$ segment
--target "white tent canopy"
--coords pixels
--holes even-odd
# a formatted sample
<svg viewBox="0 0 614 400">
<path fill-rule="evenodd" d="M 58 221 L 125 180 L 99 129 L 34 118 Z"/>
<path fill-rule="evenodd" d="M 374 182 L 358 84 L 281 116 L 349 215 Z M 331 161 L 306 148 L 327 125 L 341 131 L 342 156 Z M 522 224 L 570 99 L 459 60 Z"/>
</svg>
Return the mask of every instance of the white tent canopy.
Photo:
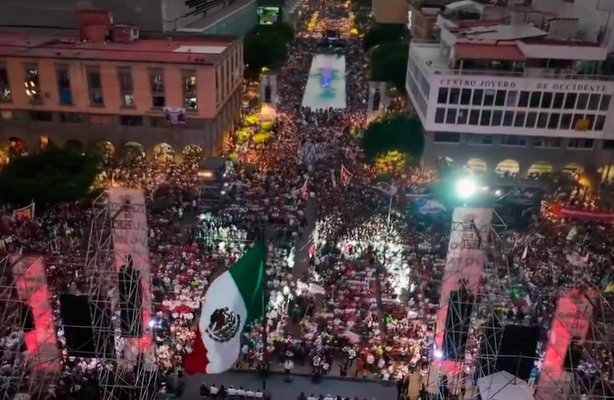
<svg viewBox="0 0 614 400">
<path fill-rule="evenodd" d="M 505 371 L 501 371 L 482 378 L 478 379 L 477 384 L 482 400 L 534 400 L 533 391 L 526 382 Z"/>
</svg>

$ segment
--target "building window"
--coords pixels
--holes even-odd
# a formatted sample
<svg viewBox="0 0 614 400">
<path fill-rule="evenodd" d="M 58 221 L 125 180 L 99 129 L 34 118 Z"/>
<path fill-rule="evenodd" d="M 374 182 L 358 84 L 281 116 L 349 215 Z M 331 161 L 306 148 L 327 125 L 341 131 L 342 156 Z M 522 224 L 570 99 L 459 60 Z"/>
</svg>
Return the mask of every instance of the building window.
<svg viewBox="0 0 614 400">
<path fill-rule="evenodd" d="M 597 94 L 591 94 L 589 98 L 588 109 L 591 110 L 598 110 L 601 98 L 601 95 Z"/>
<path fill-rule="evenodd" d="M 53 122 L 53 114 L 52 112 L 42 111 L 31 111 L 30 114 L 30 118 L 32 121 L 47 122 Z"/>
<path fill-rule="evenodd" d="M 10 83 L 8 75 L 8 71 L 5 64 L 0 63 L 0 102 L 10 102 L 12 98 L 11 93 Z"/>
<path fill-rule="evenodd" d="M 434 142 L 439 143 L 459 143 L 460 141 L 460 133 L 456 132 L 435 132 L 434 137 Z"/>
<path fill-rule="evenodd" d="M 475 125 L 477 126 L 479 124 L 480 110 L 470 110 L 469 119 L 469 125 Z"/>
<path fill-rule="evenodd" d="M 120 121 L 121 125 L 130 126 L 143 126 L 144 121 L 142 116 L 137 116 L 123 115 L 121 116 L 120 117 Z"/>
<path fill-rule="evenodd" d="M 567 93 L 564 104 L 564 108 L 567 109 L 572 110 L 570 109 L 575 109 L 575 106 L 577 98 L 578 97 L 576 93 Z"/>
<path fill-rule="evenodd" d="M 457 113 L 457 109 L 453 108 L 451 108 L 447 110 L 446 119 L 446 124 L 454 124 L 456 123 Z"/>
<path fill-rule="evenodd" d="M 547 127 L 549 114 L 545 112 L 540 112 L 538 115 L 537 124 L 537 128 L 542 129 L 546 128 Z"/>
<path fill-rule="evenodd" d="M 596 118 L 595 124 L 593 128 L 594 131 L 603 131 L 605 124 L 606 116 L 602 115 L 598 115 Z"/>
<path fill-rule="evenodd" d="M 554 96 L 554 98 L 552 108 L 555 109 L 562 109 L 565 96 L 565 93 L 556 93 Z"/>
<path fill-rule="evenodd" d="M 495 106 L 504 106 L 505 104 L 506 95 L 506 91 L 504 90 L 499 90 L 496 92 L 495 101 Z"/>
<path fill-rule="evenodd" d="M 134 94 L 134 87 L 131 69 L 123 67 L 117 69 L 120 90 L 120 94 L 123 107 L 128 107 L 130 108 L 135 107 Z"/>
<path fill-rule="evenodd" d="M 60 113 L 60 121 L 66 123 L 83 123 L 84 119 L 82 114 L 76 113 Z"/>
<path fill-rule="evenodd" d="M 520 111 L 516 113 L 516 117 L 514 121 L 514 127 L 524 127 L 526 116 L 526 112 Z"/>
<path fill-rule="evenodd" d="M 526 137 L 522 136 L 514 135 L 503 135 L 501 138 L 501 145 L 506 146 L 526 146 L 527 142 L 527 141 Z"/>
<path fill-rule="evenodd" d="M 435 114 L 435 123 L 439 123 L 440 124 L 444 122 L 446 110 L 445 108 L 437 108 Z"/>
<path fill-rule="evenodd" d="M 27 95 L 32 103 L 42 103 L 42 96 L 40 88 L 40 84 L 38 68 L 36 65 L 26 65 L 25 72 L 25 83 L 24 81 L 25 91 L 26 95 Z"/>
<path fill-rule="evenodd" d="M 99 69 L 95 68 L 90 68 L 87 72 L 87 77 L 88 87 L 90 99 L 90 104 L 93 106 L 104 106 L 104 101 L 102 85 L 101 79 L 101 75 Z"/>
<path fill-rule="evenodd" d="M 542 96 L 542 92 L 531 92 L 531 94 L 529 100 L 529 108 L 539 108 L 540 106 Z"/>
<path fill-rule="evenodd" d="M 583 93 L 578 95 L 578 101 L 577 99 L 576 109 L 581 110 L 586 110 L 586 109 L 588 105 L 589 98 L 589 94 Z"/>
<path fill-rule="evenodd" d="M 480 89 L 476 89 L 473 91 L 472 104 L 472 105 L 479 106 L 481 107 L 484 94 L 484 91 Z"/>
<path fill-rule="evenodd" d="M 572 138 L 574 139 L 570 139 L 568 144 L 568 148 L 589 150 L 594 148 L 594 140 L 592 139 L 584 139 Z"/>
<path fill-rule="evenodd" d="M 553 99 L 553 93 L 551 92 L 544 92 L 542 96 L 541 102 L 541 106 L 540 108 L 548 109 L 551 108 Z"/>
<path fill-rule="evenodd" d="M 162 70 L 151 70 L 150 73 L 150 79 L 152 98 L 152 108 L 161 108 L 166 106 L 165 101 L 164 75 Z"/>
<path fill-rule="evenodd" d="M 550 148 L 554 149 L 556 148 L 560 148 L 561 144 L 561 140 L 560 138 L 552 137 L 536 137 L 532 139 L 533 141 L 533 147 Z"/>
<path fill-rule="evenodd" d="M 184 105 L 186 109 L 191 110 L 198 110 L 197 91 L 197 79 L 195 71 L 183 71 L 183 87 Z"/>
<path fill-rule="evenodd" d="M 529 98 L 530 92 L 526 91 L 521 91 L 518 103 L 518 107 L 520 107 L 524 108 L 528 106 L 529 102 Z"/>
<path fill-rule="evenodd" d="M 493 113 L 492 117 L 491 126 L 500 126 L 502 122 L 503 114 L 504 113 L 500 110 L 494 110 Z"/>
<path fill-rule="evenodd" d="M 447 104 L 448 102 L 448 88 L 440 88 L 438 94 L 438 103 L 441 104 Z"/>
<path fill-rule="evenodd" d="M 558 129 L 559 124 L 560 120 L 561 114 L 557 113 L 552 113 L 551 115 L 550 113 L 550 118 L 548 122 L 548 129 Z"/>
<path fill-rule="evenodd" d="M 599 109 L 601 111 L 608 111 L 610 106 L 611 99 L 611 95 L 603 95 L 601 99 L 601 101 Z"/>
<path fill-rule="evenodd" d="M 514 119 L 514 112 L 512 111 L 505 111 L 504 113 L 503 122 L 503 126 L 512 126 Z"/>
<path fill-rule="evenodd" d="M 483 105 L 486 106 L 492 106 L 494 103 L 495 94 L 495 90 L 486 90 L 484 93 L 484 98 Z"/>
<path fill-rule="evenodd" d="M 463 105 L 469 105 L 471 100 L 472 90 L 470 89 L 462 89 L 461 94 L 460 103 Z"/>
<path fill-rule="evenodd" d="M 537 112 L 528 112 L 525 124 L 525 128 L 533 128 L 536 126 L 537 118 Z"/>
<path fill-rule="evenodd" d="M 481 114 L 480 121 L 480 126 L 490 126 L 490 122 L 492 114 L 491 110 L 483 110 Z"/>
<path fill-rule="evenodd" d="M 491 135 L 469 134 L 467 136 L 467 143 L 473 145 L 492 145 L 493 143 L 493 136 Z"/>
<path fill-rule="evenodd" d="M 467 124 L 469 111 L 468 109 L 459 109 L 458 111 L 457 124 L 461 124 L 463 125 Z"/>
<path fill-rule="evenodd" d="M 614 140 L 603 140 L 602 145 L 602 149 L 605 150 L 614 150 Z"/>
<path fill-rule="evenodd" d="M 449 104 L 459 104 L 460 100 L 460 89 L 456 88 L 451 88 L 450 91 Z"/>
<path fill-rule="evenodd" d="M 62 105 L 72 105 L 73 103 L 71 88 L 71 83 L 70 74 L 68 66 L 58 66 L 56 71 L 58 88 L 59 102 Z"/>
<path fill-rule="evenodd" d="M 89 122 L 92 124 L 99 125 L 103 125 L 112 124 L 113 122 L 113 116 L 109 115 L 99 114 L 89 114 Z"/>
</svg>

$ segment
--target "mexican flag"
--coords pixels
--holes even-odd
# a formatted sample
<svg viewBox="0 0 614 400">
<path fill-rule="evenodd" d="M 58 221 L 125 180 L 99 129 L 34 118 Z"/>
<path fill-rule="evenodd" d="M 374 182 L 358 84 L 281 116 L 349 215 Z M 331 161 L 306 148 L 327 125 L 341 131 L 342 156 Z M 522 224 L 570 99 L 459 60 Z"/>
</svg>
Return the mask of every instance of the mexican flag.
<svg viewBox="0 0 614 400">
<path fill-rule="evenodd" d="M 265 250 L 263 242 L 257 242 L 253 247 L 249 248 L 231 268 L 213 281 L 208 289 L 203 303 L 199 323 L 196 330 L 196 337 L 192 345 L 192 352 L 184 354 L 184 366 L 186 374 L 213 374 L 222 373 L 230 369 L 237 361 L 240 351 L 240 338 L 245 326 L 249 325 L 253 321 L 262 317 L 264 308 L 263 299 L 263 280 L 265 272 L 264 260 Z"/>
</svg>

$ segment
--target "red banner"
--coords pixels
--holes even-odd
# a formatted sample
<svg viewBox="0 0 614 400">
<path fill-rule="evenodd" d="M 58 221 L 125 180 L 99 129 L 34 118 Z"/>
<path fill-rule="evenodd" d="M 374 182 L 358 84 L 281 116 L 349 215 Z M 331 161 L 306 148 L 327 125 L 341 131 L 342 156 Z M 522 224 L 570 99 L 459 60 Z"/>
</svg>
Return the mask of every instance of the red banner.
<svg viewBox="0 0 614 400">
<path fill-rule="evenodd" d="M 563 206 L 559 204 L 555 204 L 550 207 L 550 212 L 557 216 L 567 218 L 588 220 L 614 223 L 614 213 L 610 212 L 604 212 L 587 210 L 583 210 L 568 208 Z"/>
</svg>

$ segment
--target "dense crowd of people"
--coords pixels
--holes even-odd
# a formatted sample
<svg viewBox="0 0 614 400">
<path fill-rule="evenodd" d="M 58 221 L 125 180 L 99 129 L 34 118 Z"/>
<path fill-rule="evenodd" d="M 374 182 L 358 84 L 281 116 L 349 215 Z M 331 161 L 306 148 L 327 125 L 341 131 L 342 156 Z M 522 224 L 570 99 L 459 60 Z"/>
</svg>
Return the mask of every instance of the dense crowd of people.
<svg viewBox="0 0 614 400">
<path fill-rule="evenodd" d="M 237 368 L 279 368 L 288 374 L 299 368 L 317 375 L 338 375 L 401 381 L 419 371 L 421 382 L 432 359 L 440 286 L 450 234 L 450 220 L 408 212 L 407 200 L 414 194 L 426 194 L 439 175 L 434 168 L 411 168 L 394 175 L 387 190 L 374 184 L 375 168 L 364 164 L 357 135 L 367 124 L 368 57 L 363 50 L 360 37 L 352 35 L 353 19 L 351 4 L 322 0 L 302 5 L 300 26 L 285 67 L 278 72 L 279 93 L 273 139 L 267 143 L 226 144 L 224 155 L 231 159 L 225 179 L 231 195 L 217 212 L 200 212 L 197 173 L 202 157 L 195 149 L 176 164 L 165 157 L 152 161 L 138 155 L 118 165 L 111 158 L 101 179 L 110 185 L 141 188 L 147 193 L 149 239 L 154 315 L 150 328 L 156 344 L 156 360 L 164 376 L 181 374 L 182 354 L 189 351 L 200 304 L 211 280 L 230 267 L 257 236 L 263 233 L 271 245 L 267 261 L 267 290 L 269 305 L 265 322 L 255 324 L 245 332 Z M 504 287 L 522 296 L 497 293 L 507 320 L 516 321 L 518 315 L 530 315 L 530 324 L 553 320 L 558 294 L 567 289 L 603 289 L 608 286 L 613 254 L 609 222 L 564 218 L 549 208 L 554 204 L 594 212 L 602 206 L 596 200 L 602 190 L 591 190 L 571 182 L 543 195 L 543 201 L 524 210 L 535 216 L 531 225 L 521 230 L 504 229 L 494 232 L 483 246 L 487 253 L 488 288 L 494 291 Z M 71 204 L 39 213 L 32 219 L 3 218 L 1 253 L 44 254 L 60 345 L 65 346 L 57 293 L 87 293 L 98 287 L 84 268 L 92 213 L 87 204 Z M 347 107 L 343 109 L 311 109 L 302 106 L 302 98 L 314 54 L 342 54 L 346 61 Z M 72 356 L 63 349 L 60 353 L 62 372 L 57 381 L 43 389 L 50 397 L 89 395 L 88 383 L 99 373 L 100 364 L 94 360 Z M 583 355 L 580 380 L 609 394 L 614 376 L 612 347 L 592 343 Z M 24 375 L 24 383 L 39 377 L 25 373 L 24 334 L 7 322 L 0 330 L 1 376 Z M 243 388 L 203 386 L 203 392 L 220 397 L 239 395 Z M 307 260 L 298 259 L 296 245 L 301 239 L 310 248 Z M 25 389 L 14 381 L 0 389 L 4 394 Z M 339 33 L 334 47 L 323 39 L 329 30 Z M 595 321 L 613 313 L 603 307 L 593 311 Z M 479 343 L 479 329 L 474 329 L 470 343 Z M 251 390 L 254 398 L 267 398 L 268 394 Z M 606 328 L 592 331 L 593 336 L 608 332 Z M 333 397 L 301 396 L 308 399 Z"/>
</svg>

